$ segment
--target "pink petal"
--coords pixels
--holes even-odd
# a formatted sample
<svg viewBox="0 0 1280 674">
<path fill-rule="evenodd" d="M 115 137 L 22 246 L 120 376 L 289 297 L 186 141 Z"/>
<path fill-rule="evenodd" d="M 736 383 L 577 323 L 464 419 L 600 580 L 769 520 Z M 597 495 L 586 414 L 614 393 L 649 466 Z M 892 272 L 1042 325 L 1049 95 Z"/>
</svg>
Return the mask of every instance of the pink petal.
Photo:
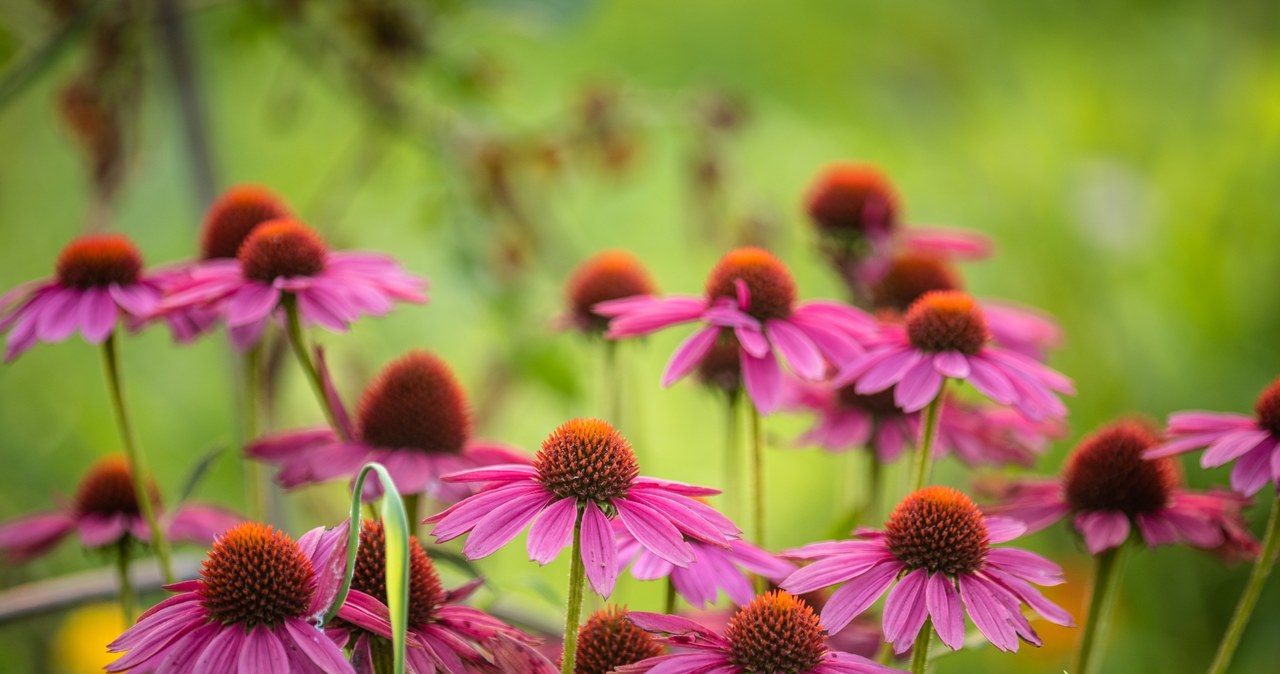
<svg viewBox="0 0 1280 674">
<path fill-rule="evenodd" d="M 796 373 L 804 379 L 813 380 L 821 379 L 826 373 L 827 365 L 822 355 L 812 340 L 801 330 L 787 321 L 779 319 L 773 319 L 766 322 L 766 334 L 782 356 Z"/>
<path fill-rule="evenodd" d="M 1128 517 L 1123 513 L 1112 511 L 1092 511 L 1078 514 L 1075 519 L 1075 527 L 1085 539 L 1086 547 L 1092 555 L 1097 555 L 1106 550 L 1120 545 L 1128 538 L 1130 531 L 1130 525 Z"/>
<path fill-rule="evenodd" d="M 1168 432 L 1174 435 L 1208 433 L 1223 433 L 1235 430 L 1244 430 L 1256 428 L 1256 421 L 1251 417 L 1239 414 L 1210 412 L 1188 411 L 1170 415 L 1168 421 Z"/>
<path fill-rule="evenodd" d="M 78 303 L 83 293 L 69 288 L 58 288 L 50 292 L 37 311 L 33 311 L 33 317 L 36 321 L 36 333 L 40 340 L 46 342 L 57 342 L 65 339 L 73 333 L 78 321 Z"/>
<path fill-rule="evenodd" d="M 283 646 L 269 628 L 260 625 L 255 628 L 245 637 L 239 659 L 238 671 L 244 674 L 256 674 L 264 672 L 283 672 L 288 670 L 289 666 L 288 658 Z"/>
<path fill-rule="evenodd" d="M 768 341 L 758 326 L 735 326 L 734 332 L 741 349 L 747 353 L 758 358 L 763 357 L 770 352 L 770 346 Z"/>
<path fill-rule="evenodd" d="M 83 292 L 77 311 L 81 334 L 88 343 L 95 344 L 100 343 L 106 339 L 114 330 L 118 315 L 117 307 L 109 295 L 108 291 L 103 288 L 91 288 Z"/>
<path fill-rule="evenodd" d="M 929 577 L 925 599 L 929 614 L 932 619 L 934 629 L 943 643 L 954 651 L 963 647 L 965 633 L 964 622 L 964 612 L 959 595 L 948 576 L 942 573 L 935 573 Z"/>
<path fill-rule="evenodd" d="M 77 522 L 77 531 L 83 545 L 89 548 L 98 548 L 117 541 L 129 531 L 128 517 L 122 513 L 111 517 L 91 514 L 80 516 Z"/>
<path fill-rule="evenodd" d="M 147 318 L 156 313 L 160 305 L 161 294 L 157 287 L 149 286 L 142 283 L 123 285 L 112 283 L 108 288 L 111 297 L 119 307 L 132 316 L 140 318 Z"/>
<path fill-rule="evenodd" d="M 748 396 L 761 415 L 771 414 L 779 408 L 783 390 L 782 373 L 772 353 L 766 353 L 764 357 L 756 358 L 744 350 L 739 354 L 744 383 Z"/>
<path fill-rule="evenodd" d="M 618 512 L 619 517 L 629 532 L 646 548 L 658 556 L 678 566 L 685 566 L 692 562 L 694 558 L 692 551 L 677 528 L 665 517 L 656 510 L 640 503 L 623 498 L 619 498 L 612 501 Z"/>
<path fill-rule="evenodd" d="M 673 354 L 668 364 L 661 381 L 662 386 L 667 387 L 686 376 L 694 370 L 714 345 L 722 329 L 714 326 L 697 331 L 682 343 Z"/>
<path fill-rule="evenodd" d="M 237 291 L 228 298 L 225 307 L 226 323 L 232 327 L 249 325 L 264 320 L 277 305 L 280 298 L 280 292 L 273 287 L 255 282 L 249 282 L 240 287 Z"/>
<path fill-rule="evenodd" d="M 544 565 L 554 560 L 562 549 L 571 544 L 577 512 L 577 500 L 572 498 L 563 498 L 546 508 L 530 528 L 527 540 L 527 548 L 530 559 Z"/>
<path fill-rule="evenodd" d="M 1027 525 L 1018 520 L 1004 517 L 986 517 L 985 522 L 988 532 L 988 542 L 992 544 L 1003 543 L 1017 538 L 1027 532 Z"/>
<path fill-rule="evenodd" d="M 243 521 L 242 517 L 224 509 L 196 504 L 187 504 L 180 507 L 174 516 L 167 529 L 170 539 L 196 543 L 202 545 L 209 545 L 217 535 Z"/>
<path fill-rule="evenodd" d="M 960 574 L 959 579 L 960 594 L 968 614 L 983 635 L 994 645 L 1002 651 L 1016 651 L 1018 646 L 1017 634 L 1009 621 L 1005 610 L 992 592 L 980 578 L 970 574 Z"/>
<path fill-rule="evenodd" d="M 5 362 L 11 362 L 31 347 L 38 341 L 37 330 L 37 321 L 35 316 L 26 316 L 15 324 L 6 342 L 5 357 Z"/>
<path fill-rule="evenodd" d="M 192 669 L 192 674 L 227 674 L 231 672 L 240 672 L 237 661 L 247 636 L 241 627 L 237 625 L 228 625 L 216 634 L 204 649 L 202 654 L 196 660 Z"/>
<path fill-rule="evenodd" d="M 1230 475 L 1230 480 L 1232 487 L 1235 491 L 1247 496 L 1251 496 L 1257 493 L 1267 483 L 1271 476 L 1270 465 L 1272 454 L 1276 447 L 1275 441 L 1259 445 L 1238 459 Z"/>
<path fill-rule="evenodd" d="M 961 353 L 957 351 L 945 351 L 933 355 L 933 364 L 936 371 L 944 376 L 959 379 L 967 378 L 971 371 L 969 360 Z"/>
<path fill-rule="evenodd" d="M 848 582 L 833 593 L 821 611 L 821 622 L 828 632 L 834 634 L 844 629 L 851 621 L 874 603 L 893 583 L 903 567 L 900 563 L 890 562 L 872 568 L 862 575 Z"/>
<path fill-rule="evenodd" d="M 63 512 L 32 515 L 13 520 L 0 526 L 0 549 L 6 552 L 10 561 L 18 562 L 34 557 L 48 550 L 61 541 L 74 526 L 73 520 Z"/>
<path fill-rule="evenodd" d="M 493 553 L 510 541 L 526 526 L 554 499 L 554 495 L 545 491 L 540 491 L 518 496 L 498 506 L 482 519 L 477 522 L 463 548 L 464 554 L 470 559 L 478 559 Z"/>
<path fill-rule="evenodd" d="M 856 392 L 863 394 L 876 393 L 897 384 L 908 370 L 916 366 L 924 356 L 910 347 L 895 347 L 889 350 L 869 353 L 863 361 L 874 363 L 857 379 Z M 838 378 L 836 384 L 840 383 Z"/>
<path fill-rule="evenodd" d="M 940 390 L 943 378 L 935 369 L 932 362 L 926 359 L 922 359 L 904 373 L 894 392 L 895 404 L 906 413 L 915 412 L 924 408 L 936 398 Z"/>
<path fill-rule="evenodd" d="M 1012 404 L 1016 398 L 1016 391 L 1009 379 L 999 368 L 982 359 L 969 359 L 968 363 L 970 369 L 967 379 L 973 386 L 993 401 L 1005 405 Z"/>
<path fill-rule="evenodd" d="M 895 653 L 904 653 L 919 632 L 928 616 L 928 608 L 924 596 L 929 572 L 925 569 L 916 569 L 903 577 L 889 593 L 886 599 L 883 620 L 884 641 L 894 644 Z"/>
<path fill-rule="evenodd" d="M 539 484 L 531 482 L 515 483 L 481 492 L 454 505 L 442 512 L 425 519 L 424 522 L 434 522 L 435 526 L 432 534 L 438 542 L 448 541 L 469 531 L 482 519 L 496 509 L 518 496 L 536 493 L 550 494 Z"/>
<path fill-rule="evenodd" d="M 587 578 L 595 591 L 603 597 L 611 595 L 619 570 L 615 539 L 610 529 L 608 520 L 594 502 L 587 502 L 583 508 L 581 535 L 581 556 Z"/>
<path fill-rule="evenodd" d="M 861 575 L 877 565 L 891 560 L 892 556 L 885 549 L 864 548 L 857 551 L 823 559 L 797 570 L 785 579 L 780 586 L 788 592 L 798 595 L 829 587 Z"/>
<path fill-rule="evenodd" d="M 287 651 L 292 646 L 298 650 L 305 661 L 326 674 L 339 674 L 352 671 L 341 652 L 334 643 L 324 636 L 320 630 L 300 620 L 294 619 L 286 619 L 284 625 L 286 634 L 280 636 Z"/>
<path fill-rule="evenodd" d="M 1212 443 L 1200 458 L 1201 467 L 1210 468 L 1223 465 L 1245 454 L 1270 438 L 1270 434 L 1266 431 L 1258 429 L 1256 430 L 1242 430 L 1229 433 Z"/>
</svg>

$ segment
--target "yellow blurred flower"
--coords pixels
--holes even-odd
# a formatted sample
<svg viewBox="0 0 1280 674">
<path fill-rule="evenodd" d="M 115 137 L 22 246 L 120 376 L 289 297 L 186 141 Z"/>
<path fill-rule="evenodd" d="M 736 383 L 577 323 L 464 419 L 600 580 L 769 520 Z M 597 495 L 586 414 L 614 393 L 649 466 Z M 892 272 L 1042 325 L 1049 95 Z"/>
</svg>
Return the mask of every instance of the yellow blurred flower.
<svg viewBox="0 0 1280 674">
<path fill-rule="evenodd" d="M 112 603 L 100 603 L 82 607 L 71 612 L 53 637 L 51 656 L 55 671 L 61 674 L 101 674 L 104 667 L 120 656 L 106 652 L 106 645 L 126 630 L 119 606 Z"/>
</svg>

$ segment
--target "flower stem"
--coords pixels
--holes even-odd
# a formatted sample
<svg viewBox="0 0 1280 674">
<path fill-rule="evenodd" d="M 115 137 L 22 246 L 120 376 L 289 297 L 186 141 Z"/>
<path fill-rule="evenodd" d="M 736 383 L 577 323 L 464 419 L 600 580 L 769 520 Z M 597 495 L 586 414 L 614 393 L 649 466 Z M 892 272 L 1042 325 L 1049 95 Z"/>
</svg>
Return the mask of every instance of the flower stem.
<svg viewBox="0 0 1280 674">
<path fill-rule="evenodd" d="M 124 401 L 114 331 L 103 344 L 102 351 L 111 403 L 129 467 L 136 499 L 151 535 L 151 542 L 157 554 L 166 584 L 174 582 L 167 541 L 163 530 L 159 523 L 150 491 L 147 487 L 144 461 L 135 439 Z"/>
<path fill-rule="evenodd" d="M 402 495 L 403 506 L 407 516 L 409 524 L 410 534 L 414 534 L 420 521 L 419 514 L 420 494 L 413 493 Z"/>
<path fill-rule="evenodd" d="M 302 329 L 295 295 L 285 293 L 280 303 L 285 308 L 288 339 L 296 358 L 303 369 L 311 385 L 319 403 L 330 425 L 342 440 L 350 440 L 344 427 L 338 421 L 337 413 L 330 406 L 322 377 L 311 358 Z"/>
<path fill-rule="evenodd" d="M 562 663 L 562 674 L 573 674 L 575 669 L 575 658 L 584 592 L 585 567 L 581 558 L 581 541 L 582 511 L 579 510 L 574 528 L 569 581 Z"/>
<path fill-rule="evenodd" d="M 739 416 L 738 412 L 740 395 L 733 393 L 728 396 L 726 404 L 726 418 L 723 493 L 727 500 L 727 510 L 731 516 L 736 518 L 741 516 L 741 490 L 740 486 L 741 472 L 739 440 Z"/>
<path fill-rule="evenodd" d="M 616 427 L 620 427 L 622 423 L 622 390 L 624 386 L 618 360 L 618 342 L 614 340 L 603 340 L 605 380 L 604 384 L 607 406 L 606 411 L 608 420 Z"/>
<path fill-rule="evenodd" d="M 1079 674 L 1090 674 L 1100 648 L 1100 637 L 1108 632 L 1110 620 L 1118 594 L 1123 563 L 1128 545 L 1127 542 L 1108 550 L 1096 557 L 1096 565 L 1090 602 L 1082 636 L 1075 671 Z"/>
<path fill-rule="evenodd" d="M 924 487 L 927 483 L 932 465 L 932 451 L 941 411 L 941 406 L 946 390 L 947 381 L 945 378 L 937 394 L 927 407 L 919 445 L 916 455 L 912 493 Z"/>
<path fill-rule="evenodd" d="M 243 405 L 240 444 L 240 458 L 244 471 L 244 485 L 247 510 L 251 520 L 264 521 L 268 487 L 264 480 L 260 464 L 248 458 L 245 453 L 245 448 L 257 437 L 258 415 L 258 386 L 262 349 L 262 345 L 259 343 L 252 346 L 241 362 L 243 369 L 240 385 Z"/>
<path fill-rule="evenodd" d="M 1280 552 L 1280 492 L 1277 493 L 1273 501 L 1262 545 L 1262 550 L 1257 560 L 1209 671 L 1210 674 L 1225 674 L 1262 591 Z"/>
<path fill-rule="evenodd" d="M 933 630 L 930 619 L 927 618 L 916 639 L 913 647 L 911 669 L 912 674 L 924 674 L 928 661 L 928 654 Z"/>
<path fill-rule="evenodd" d="M 133 625 L 136 615 L 136 601 L 134 591 L 130 580 L 129 571 L 130 562 L 129 555 L 130 536 L 126 536 L 121 538 L 117 545 L 117 571 L 119 583 L 118 597 L 126 627 Z"/>
<path fill-rule="evenodd" d="M 753 509 L 753 516 L 756 544 L 762 547 L 766 546 L 765 537 L 765 509 L 764 468 L 763 447 L 761 431 L 761 417 L 755 406 L 751 405 L 752 460 L 754 500 Z"/>
</svg>

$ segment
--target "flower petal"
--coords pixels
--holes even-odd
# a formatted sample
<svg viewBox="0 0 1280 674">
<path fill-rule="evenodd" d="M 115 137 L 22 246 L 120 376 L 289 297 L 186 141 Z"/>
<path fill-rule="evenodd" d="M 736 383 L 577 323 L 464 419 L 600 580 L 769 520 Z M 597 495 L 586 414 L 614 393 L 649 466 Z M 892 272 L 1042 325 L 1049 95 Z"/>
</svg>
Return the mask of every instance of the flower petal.
<svg viewBox="0 0 1280 674">
<path fill-rule="evenodd" d="M 848 582 L 833 593 L 821 611 L 821 622 L 828 632 L 834 634 L 842 630 L 857 616 L 869 607 L 892 585 L 903 566 L 896 562 L 887 562 L 872 568 L 860 576 Z"/>
<path fill-rule="evenodd" d="M 544 565 L 554 560 L 562 549 L 571 544 L 577 509 L 576 498 L 563 498 L 546 508 L 530 528 L 527 540 L 527 548 L 530 559 Z"/>
<path fill-rule="evenodd" d="M 942 642 L 954 651 L 963 647 L 965 634 L 964 621 L 964 612 L 959 595 L 948 576 L 943 573 L 936 573 L 930 576 L 926 590 L 925 600 L 934 628 Z"/>
<path fill-rule="evenodd" d="M 900 654 L 907 651 L 918 634 L 928 616 L 928 610 L 925 594 L 928 577 L 928 570 L 921 568 L 907 574 L 890 591 L 886 599 L 882 624 L 885 641 L 894 645 L 894 651 Z"/>
<path fill-rule="evenodd" d="M 782 372 L 773 354 L 769 351 L 762 357 L 751 356 L 745 349 L 739 354 L 744 384 L 748 395 L 760 414 L 767 415 L 777 410 L 780 406 L 783 391 Z"/>
<path fill-rule="evenodd" d="M 808 380 L 819 380 L 826 374 L 827 365 L 822 355 L 812 340 L 801 330 L 784 319 L 771 319 L 765 323 L 765 330 L 769 339 L 797 375 Z"/>
<path fill-rule="evenodd" d="M 584 565 L 586 575 L 593 589 L 604 598 L 610 595 L 617 579 L 619 568 L 615 539 L 610 529 L 608 520 L 594 502 L 587 502 L 583 507 L 581 534 L 581 558 Z"/>
<path fill-rule="evenodd" d="M 667 387 L 691 373 L 699 364 L 714 345 L 722 329 L 713 325 L 696 332 L 683 342 L 673 354 L 663 375 L 661 382 L 662 386 Z"/>
</svg>

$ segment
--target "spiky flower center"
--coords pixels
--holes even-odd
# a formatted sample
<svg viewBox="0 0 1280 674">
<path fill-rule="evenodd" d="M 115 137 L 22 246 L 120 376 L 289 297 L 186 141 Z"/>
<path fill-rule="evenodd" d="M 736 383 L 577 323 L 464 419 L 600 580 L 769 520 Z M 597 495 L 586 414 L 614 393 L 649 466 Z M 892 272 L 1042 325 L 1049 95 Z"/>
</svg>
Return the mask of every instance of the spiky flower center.
<svg viewBox="0 0 1280 674">
<path fill-rule="evenodd" d="M 794 281 L 787 267 L 771 253 L 763 249 L 747 247 L 734 250 L 725 255 L 713 269 L 706 283 L 706 295 L 710 298 L 728 297 L 738 300 L 737 281 L 742 281 L 746 286 L 749 295 L 746 313 L 762 321 L 774 318 L 785 318 L 790 315 L 796 294 Z"/>
<path fill-rule="evenodd" d="M 837 401 L 841 407 L 860 410 L 878 418 L 901 416 L 905 413 L 895 403 L 895 388 L 891 387 L 882 391 L 870 394 L 861 394 L 856 391 L 856 382 L 836 389 Z"/>
<path fill-rule="evenodd" d="M 248 278 L 269 284 L 278 278 L 313 276 L 324 270 L 327 252 L 327 247 L 319 235 L 295 220 L 289 219 L 277 219 L 260 224 L 251 231 L 238 251 L 237 257 L 242 266 L 244 275 Z"/>
<path fill-rule="evenodd" d="M 935 255 L 916 253 L 906 253 L 893 259 L 884 275 L 872 288 L 872 301 L 875 309 L 906 312 L 914 302 L 930 291 L 959 290 L 962 286 L 959 276 L 945 260 Z"/>
<path fill-rule="evenodd" d="M 75 497 L 75 511 L 80 514 L 89 514 L 110 517 L 118 515 L 138 517 L 140 510 L 128 463 L 121 457 L 109 457 L 96 463 L 79 484 Z M 153 504 L 159 502 L 157 486 L 149 482 L 148 487 Z"/>
<path fill-rule="evenodd" d="M 112 284 L 127 285 L 137 283 L 144 263 L 137 249 L 129 239 L 120 234 L 92 234 L 79 237 L 71 242 L 61 251 L 56 264 L 56 278 L 61 285 L 72 288 L 83 289 L 108 286 Z"/>
<path fill-rule="evenodd" d="M 214 202 L 207 212 L 202 228 L 200 246 L 202 259 L 235 258 L 244 241 L 255 227 L 264 222 L 290 216 L 289 210 L 279 197 L 266 188 L 254 185 L 239 185 L 229 189 Z"/>
<path fill-rule="evenodd" d="M 899 198 L 887 177 L 875 167 L 866 164 L 842 163 L 827 168 L 819 177 L 810 191 L 807 207 L 808 214 L 822 233 L 837 238 L 853 241 L 871 234 L 887 233 L 896 227 L 899 216 Z"/>
<path fill-rule="evenodd" d="M 566 422 L 556 429 L 543 443 L 533 462 L 540 483 L 560 498 L 573 497 L 580 502 L 591 501 L 602 503 L 627 495 L 633 480 L 638 476 L 638 464 L 630 443 L 608 423 L 599 419 L 581 418 Z"/>
<path fill-rule="evenodd" d="M 1168 457 L 1150 460 L 1143 459 L 1144 452 L 1158 444 L 1159 439 L 1154 431 L 1142 422 L 1123 420 L 1100 429 L 1083 440 L 1068 460 L 1064 470 L 1064 488 L 1067 501 L 1074 511 L 1119 511 L 1131 516 L 1159 511 L 1166 506 L 1180 479 L 1175 461 Z"/>
<path fill-rule="evenodd" d="M 594 613 L 579 630 L 578 647 L 574 670 L 575 674 L 607 674 L 618 668 L 660 655 L 663 649 L 649 634 L 626 619 L 626 607 L 611 606 Z"/>
<path fill-rule="evenodd" d="M 457 454 L 463 451 L 471 432 L 471 418 L 465 395 L 449 367 L 439 358 L 425 351 L 415 350 L 389 364 L 366 389 L 359 404 L 358 419 L 361 439 L 367 443 L 387 449 L 412 449 L 435 454 Z"/>
<path fill-rule="evenodd" d="M 742 381 L 740 358 L 740 346 L 731 331 L 722 331 L 715 343 L 697 366 L 696 376 L 703 384 L 717 388 L 731 395 L 735 394 L 741 389 Z"/>
<path fill-rule="evenodd" d="M 913 347 L 926 352 L 956 351 L 968 355 L 976 355 L 990 338 L 984 315 L 972 297 L 960 291 L 932 291 L 917 300 L 908 310 L 905 321 L 907 335 Z"/>
<path fill-rule="evenodd" d="M 948 487 L 930 486 L 910 494 L 892 512 L 885 527 L 885 538 L 889 550 L 910 569 L 924 568 L 931 572 L 939 572 L 953 575 L 973 572 L 983 568 L 989 547 L 987 526 L 983 515 L 971 499 L 960 491 Z"/>
<path fill-rule="evenodd" d="M 410 539 L 408 625 L 412 627 L 420 627 L 428 624 L 445 598 L 445 593 L 438 574 L 432 562 L 416 537 Z M 385 605 L 388 601 L 386 584 L 385 527 L 381 521 L 366 520 L 362 525 L 359 547 L 351 587 L 379 600 Z"/>
<path fill-rule="evenodd" d="M 652 295 L 656 290 L 648 272 L 636 257 L 625 251 L 605 251 L 585 261 L 576 269 L 567 286 L 566 293 L 571 312 L 579 325 L 600 332 L 606 327 L 608 320 L 591 310 L 596 303 L 640 295 Z"/>
<path fill-rule="evenodd" d="M 735 665 L 749 672 L 763 674 L 798 674 L 809 671 L 820 664 L 827 652 L 823 629 L 818 616 L 809 605 L 798 598 L 779 589 L 757 597 L 749 604 L 741 609 L 731 618 L 725 634 L 731 645 L 729 659 Z"/>
<path fill-rule="evenodd" d="M 275 627 L 287 619 L 303 617 L 307 613 L 314 590 L 313 585 L 315 573 L 309 559 L 290 537 L 268 525 L 246 522 L 226 531 L 215 541 L 201 572 L 203 579 L 200 590 L 202 605 L 208 617 L 226 625 L 236 624 L 249 628 L 259 625 Z"/>
<path fill-rule="evenodd" d="M 1280 378 L 1276 378 L 1259 396 L 1255 406 L 1255 410 L 1260 427 L 1269 431 L 1272 435 L 1280 436 Z"/>
</svg>

